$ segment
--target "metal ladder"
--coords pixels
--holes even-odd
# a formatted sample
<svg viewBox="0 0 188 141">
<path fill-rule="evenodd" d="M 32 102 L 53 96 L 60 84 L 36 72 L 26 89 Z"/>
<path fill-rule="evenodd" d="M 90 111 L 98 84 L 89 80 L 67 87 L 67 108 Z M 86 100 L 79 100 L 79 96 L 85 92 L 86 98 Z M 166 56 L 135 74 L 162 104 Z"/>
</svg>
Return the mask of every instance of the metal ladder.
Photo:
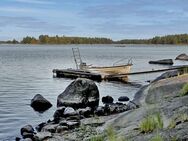
<svg viewBox="0 0 188 141">
<path fill-rule="evenodd" d="M 80 65 L 82 64 L 82 60 L 80 54 L 79 48 L 72 48 L 73 55 L 76 66 L 77 69 L 80 69 Z"/>
</svg>

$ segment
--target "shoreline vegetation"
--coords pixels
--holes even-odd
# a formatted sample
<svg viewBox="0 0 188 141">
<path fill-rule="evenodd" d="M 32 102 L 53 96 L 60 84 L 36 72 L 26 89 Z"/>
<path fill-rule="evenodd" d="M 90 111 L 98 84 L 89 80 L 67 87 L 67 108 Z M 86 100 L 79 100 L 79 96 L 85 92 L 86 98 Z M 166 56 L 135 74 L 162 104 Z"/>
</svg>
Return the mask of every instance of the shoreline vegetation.
<svg viewBox="0 0 188 141">
<path fill-rule="evenodd" d="M 37 38 L 29 36 L 24 37 L 21 41 L 17 41 L 16 39 L 5 41 L 0 41 L 0 44 L 161 44 L 180 45 L 188 45 L 188 34 L 175 34 L 175 35 L 157 36 L 154 37 L 149 39 L 125 39 L 117 41 L 113 41 L 112 39 L 108 38 L 90 37 L 76 37 L 58 36 L 59 35 L 53 36 L 45 35 L 41 35 Z"/>
</svg>

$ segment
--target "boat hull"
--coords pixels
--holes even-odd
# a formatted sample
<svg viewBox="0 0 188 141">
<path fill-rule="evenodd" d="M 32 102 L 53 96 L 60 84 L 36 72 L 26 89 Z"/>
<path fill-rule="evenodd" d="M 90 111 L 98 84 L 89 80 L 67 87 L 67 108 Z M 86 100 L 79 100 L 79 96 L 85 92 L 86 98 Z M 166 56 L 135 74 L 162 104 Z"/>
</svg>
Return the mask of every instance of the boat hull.
<svg viewBox="0 0 188 141">
<path fill-rule="evenodd" d="M 120 74 L 129 73 L 131 70 L 131 66 L 133 65 L 120 65 L 122 66 L 118 66 L 104 67 L 91 67 L 87 70 L 94 72 L 96 72 L 106 75 L 110 74 L 108 75 L 115 74 Z"/>
</svg>

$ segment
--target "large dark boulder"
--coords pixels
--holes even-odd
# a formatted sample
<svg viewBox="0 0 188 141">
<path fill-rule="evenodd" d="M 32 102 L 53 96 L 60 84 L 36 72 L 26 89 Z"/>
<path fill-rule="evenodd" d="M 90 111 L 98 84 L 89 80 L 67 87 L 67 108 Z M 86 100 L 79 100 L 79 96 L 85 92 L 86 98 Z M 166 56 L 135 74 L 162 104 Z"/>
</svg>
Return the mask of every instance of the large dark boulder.
<svg viewBox="0 0 188 141">
<path fill-rule="evenodd" d="M 94 108 L 98 107 L 99 103 L 99 91 L 96 84 L 91 80 L 82 78 L 78 78 L 69 85 L 62 94 L 59 95 L 57 99 L 57 107 L 63 106 L 72 107 L 75 109 L 82 108 L 84 108 L 89 107 Z"/>
<path fill-rule="evenodd" d="M 163 59 L 163 60 L 149 61 L 149 64 L 155 64 L 168 65 L 173 65 L 173 60 L 171 59 Z"/>
<path fill-rule="evenodd" d="M 177 56 L 175 60 L 181 60 L 188 61 L 188 55 L 186 54 L 181 54 Z"/>
<path fill-rule="evenodd" d="M 31 107 L 35 110 L 41 112 L 46 110 L 50 108 L 52 105 L 50 102 L 41 95 L 40 94 L 36 94 L 38 95 L 35 95 L 33 99 L 31 101 Z"/>
</svg>

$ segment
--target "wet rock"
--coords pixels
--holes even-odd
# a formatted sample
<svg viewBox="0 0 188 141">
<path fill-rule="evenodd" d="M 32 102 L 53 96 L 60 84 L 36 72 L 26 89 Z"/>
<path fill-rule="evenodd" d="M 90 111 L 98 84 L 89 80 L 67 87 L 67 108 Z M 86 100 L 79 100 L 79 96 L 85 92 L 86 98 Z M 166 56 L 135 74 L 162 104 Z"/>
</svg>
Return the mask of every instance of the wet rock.
<svg viewBox="0 0 188 141">
<path fill-rule="evenodd" d="M 55 133 L 56 129 L 58 125 L 59 124 L 49 124 L 45 126 L 44 126 L 41 131 L 44 132 L 48 132 Z"/>
<path fill-rule="evenodd" d="M 59 121 L 61 117 L 64 117 L 64 112 L 66 107 L 62 106 L 63 107 L 58 107 L 53 116 L 55 121 Z"/>
<path fill-rule="evenodd" d="M 39 111 L 44 111 L 48 109 L 53 105 L 41 95 L 40 94 L 36 94 L 38 95 L 35 95 L 33 99 L 31 101 L 31 107 L 35 110 L 41 112 Z"/>
<path fill-rule="evenodd" d="M 113 103 L 114 99 L 110 96 L 104 96 L 106 97 L 102 97 L 102 102 L 106 104 L 110 104 Z"/>
<path fill-rule="evenodd" d="M 95 115 L 100 116 L 104 116 L 105 114 L 104 107 L 100 107 L 102 106 L 98 107 L 97 108 L 94 112 Z"/>
<path fill-rule="evenodd" d="M 22 139 L 19 137 L 17 137 L 16 136 L 15 141 L 20 141 Z"/>
<path fill-rule="evenodd" d="M 118 98 L 118 101 L 124 102 L 129 101 L 129 98 L 126 96 L 122 96 Z"/>
<path fill-rule="evenodd" d="M 105 115 L 107 115 L 119 113 L 123 112 L 128 110 L 128 106 L 125 104 L 122 105 L 118 104 L 112 104 L 108 105 L 105 105 L 104 109 Z"/>
<path fill-rule="evenodd" d="M 36 140 L 41 141 L 48 138 L 52 137 L 52 134 L 49 132 L 39 132 L 35 135 L 35 139 L 38 139 Z"/>
<path fill-rule="evenodd" d="M 25 138 L 24 141 L 34 141 L 30 138 Z"/>
<path fill-rule="evenodd" d="M 89 107 L 85 107 L 87 108 L 82 109 L 84 108 L 80 109 L 77 110 L 77 111 L 79 114 L 84 116 L 85 117 L 90 117 L 93 113 L 91 108 Z"/>
<path fill-rule="evenodd" d="M 149 61 L 149 64 L 156 64 L 169 65 L 173 65 L 173 60 L 171 59 L 162 59 L 164 60 L 151 61 Z"/>
<path fill-rule="evenodd" d="M 80 124 L 80 122 L 74 121 L 62 121 L 58 124 L 62 126 L 67 126 L 69 130 L 70 129 L 73 129 L 79 126 Z"/>
<path fill-rule="evenodd" d="M 29 138 L 33 138 L 34 136 L 34 134 L 33 133 L 23 132 L 22 136 L 24 139 Z"/>
<path fill-rule="evenodd" d="M 91 80 L 82 78 L 78 78 L 69 85 L 63 93 L 58 96 L 57 101 L 57 107 L 63 106 L 67 106 L 75 108 L 75 109 L 89 107 L 94 108 L 98 107 L 99 103 L 99 92 L 97 87 L 95 83 Z"/>
<path fill-rule="evenodd" d="M 41 131 L 41 130 L 46 124 L 47 123 L 43 122 L 38 125 L 37 126 L 35 129 L 39 132 Z"/>
<path fill-rule="evenodd" d="M 68 120 L 67 125 L 69 129 L 73 129 L 77 127 L 79 127 L 80 123 L 79 122 L 69 121 Z"/>
<path fill-rule="evenodd" d="M 23 127 L 22 127 L 20 131 L 22 136 L 23 136 L 24 140 L 26 138 L 32 138 L 34 133 L 34 130 L 32 126 L 31 125 L 27 125 Z"/>
<path fill-rule="evenodd" d="M 67 126 L 63 126 L 59 125 L 56 129 L 56 133 L 61 133 L 68 130 L 68 127 Z"/>
<path fill-rule="evenodd" d="M 77 121 L 81 120 L 80 119 L 80 115 L 76 115 L 74 116 L 70 116 L 66 118 L 66 120 Z"/>
<path fill-rule="evenodd" d="M 69 107 L 65 108 L 65 109 L 63 113 L 64 117 L 66 117 L 78 115 L 78 114 L 72 107 Z"/>
<path fill-rule="evenodd" d="M 188 61 L 188 55 L 186 54 L 182 54 L 178 55 L 175 59 L 176 60 L 181 60 Z"/>
</svg>

